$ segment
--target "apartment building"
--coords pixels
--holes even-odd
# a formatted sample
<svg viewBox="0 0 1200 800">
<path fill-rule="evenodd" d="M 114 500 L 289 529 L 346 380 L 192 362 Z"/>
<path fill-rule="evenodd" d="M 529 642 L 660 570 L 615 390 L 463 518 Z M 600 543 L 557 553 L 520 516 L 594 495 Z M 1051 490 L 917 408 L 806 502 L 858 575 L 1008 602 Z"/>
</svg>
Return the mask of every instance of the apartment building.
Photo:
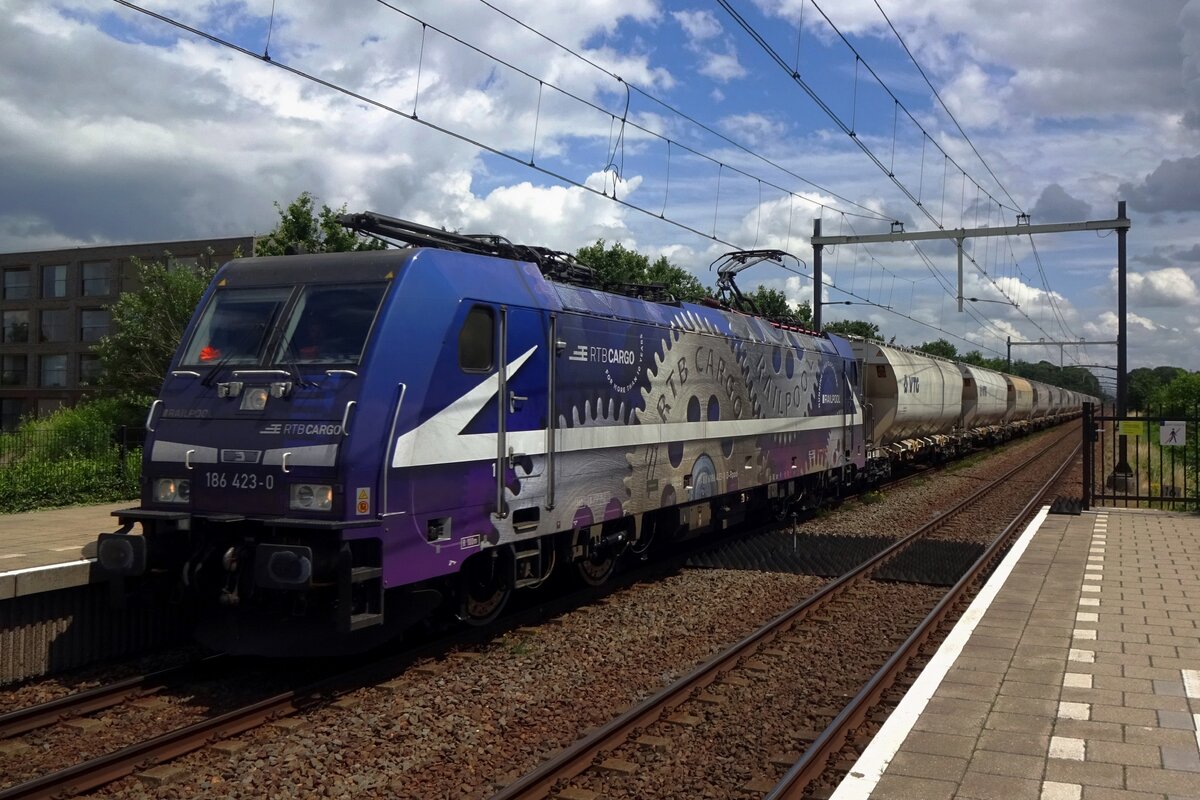
<svg viewBox="0 0 1200 800">
<path fill-rule="evenodd" d="M 111 319 L 108 308 L 122 293 L 137 287 L 134 260 L 167 262 L 170 267 L 183 269 L 212 264 L 219 265 L 236 254 L 253 255 L 254 236 L 77 248 L 17 253 L 0 253 L 0 430 L 13 430 L 22 417 L 47 414 L 62 406 L 75 404 L 98 373 L 99 362 L 90 347 L 110 331 Z"/>
</svg>

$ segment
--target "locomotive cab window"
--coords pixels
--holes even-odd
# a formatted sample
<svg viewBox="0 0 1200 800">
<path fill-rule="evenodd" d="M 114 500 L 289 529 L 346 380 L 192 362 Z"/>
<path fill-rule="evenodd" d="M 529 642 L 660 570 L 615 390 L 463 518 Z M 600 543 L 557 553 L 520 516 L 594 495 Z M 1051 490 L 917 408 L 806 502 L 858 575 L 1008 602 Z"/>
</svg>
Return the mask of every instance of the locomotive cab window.
<svg viewBox="0 0 1200 800">
<path fill-rule="evenodd" d="M 237 365 L 259 364 L 268 337 L 291 293 L 291 286 L 265 288 L 222 289 L 217 291 L 210 300 L 197 326 L 182 360 L 183 365 L 214 365 L 219 363 Z"/>
<path fill-rule="evenodd" d="M 282 327 L 283 331 L 273 359 L 275 364 L 358 364 L 386 288 L 385 282 L 356 285 L 310 285 L 304 287 Z"/>
<path fill-rule="evenodd" d="M 494 358 L 494 311 L 488 306 L 475 306 L 469 311 L 459 335 L 458 354 L 460 368 L 465 371 L 488 371 L 493 368 Z"/>
</svg>

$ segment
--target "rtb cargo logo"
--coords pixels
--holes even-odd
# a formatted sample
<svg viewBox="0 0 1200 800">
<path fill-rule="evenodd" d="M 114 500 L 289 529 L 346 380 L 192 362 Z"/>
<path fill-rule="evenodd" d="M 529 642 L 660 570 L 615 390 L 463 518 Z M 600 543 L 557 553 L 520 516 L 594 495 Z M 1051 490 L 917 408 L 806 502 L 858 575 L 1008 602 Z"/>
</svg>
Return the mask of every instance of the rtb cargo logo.
<svg viewBox="0 0 1200 800">
<path fill-rule="evenodd" d="M 258 431 L 261 435 L 309 436 L 328 435 L 332 436 L 341 435 L 341 425 L 336 423 L 276 423 L 265 426 Z"/>
<path fill-rule="evenodd" d="M 639 333 L 637 337 L 636 347 L 607 347 L 579 344 L 572 349 L 568 357 L 568 361 L 605 365 L 605 378 L 611 388 L 620 393 L 629 392 L 636 384 L 642 368 L 644 356 L 644 335 Z"/>
<path fill-rule="evenodd" d="M 581 344 L 574 349 L 569 357 L 570 361 L 611 364 L 634 365 L 639 361 L 638 355 L 631 349 L 610 348 L 590 346 Z"/>
</svg>

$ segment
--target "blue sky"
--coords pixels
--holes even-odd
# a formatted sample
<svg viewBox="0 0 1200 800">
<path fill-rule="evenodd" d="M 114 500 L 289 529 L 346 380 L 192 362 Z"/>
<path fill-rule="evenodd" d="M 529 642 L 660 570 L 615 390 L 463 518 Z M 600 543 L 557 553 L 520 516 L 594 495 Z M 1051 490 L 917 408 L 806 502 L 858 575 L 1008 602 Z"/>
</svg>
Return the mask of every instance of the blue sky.
<svg viewBox="0 0 1200 800">
<path fill-rule="evenodd" d="M 721 4 L 647 0 L 374 2 L 146 0 L 145 7 L 261 54 L 270 31 L 270 58 L 404 112 L 381 110 L 107 0 L 0 1 L 5 42 L 0 139 L 9 190 L 0 194 L 0 248 L 6 251 L 265 232 L 276 219 L 273 205 L 310 190 L 324 202 L 571 250 L 602 237 L 669 259 L 712 284 L 708 264 L 731 247 L 784 247 L 810 264 L 812 220 L 821 217 L 825 234 L 877 232 L 900 220 L 907 229 L 1013 224 L 1019 208 L 1036 223 L 1112 218 L 1119 198 L 1130 202 L 1130 360 L 1133 367 L 1170 363 L 1200 370 L 1194 339 L 1200 331 L 1200 241 L 1200 1 L 1063 0 L 1052 5 L 1034 0 L 824 0 L 730 0 L 730 5 L 787 65 L 781 68 Z M 826 253 L 827 300 L 879 304 L 829 307 L 826 318 L 867 317 L 902 344 L 947 337 L 962 351 L 1004 352 L 1004 339 L 1112 339 L 1115 332 L 1115 236 L 1065 234 L 1038 239 L 990 239 L 971 242 L 966 294 L 1000 302 L 974 304 L 974 315 L 954 312 L 954 250 L 949 244 L 845 246 Z M 811 280 L 762 266 L 743 274 L 744 287 L 764 282 L 799 302 L 812 297 Z M 1113 347 L 1067 350 L 1067 362 L 1112 364 Z M 1058 358 L 1058 347 L 1022 349 L 1022 356 Z M 895 174 L 899 187 L 862 151 L 860 142 Z M 883 10 L 916 58 L 906 55 Z M 821 105 L 856 133 L 849 137 Z M 815 100 L 788 73 L 798 71 Z"/>
</svg>

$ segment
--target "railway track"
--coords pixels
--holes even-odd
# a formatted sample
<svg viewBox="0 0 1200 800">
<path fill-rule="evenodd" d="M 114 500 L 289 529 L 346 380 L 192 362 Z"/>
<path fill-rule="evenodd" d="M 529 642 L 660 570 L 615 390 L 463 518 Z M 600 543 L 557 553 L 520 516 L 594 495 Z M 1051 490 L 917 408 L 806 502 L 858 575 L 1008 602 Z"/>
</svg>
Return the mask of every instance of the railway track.
<svg viewBox="0 0 1200 800">
<path fill-rule="evenodd" d="M 1012 484 L 1023 471 L 1032 469 L 1051 453 L 1060 456 L 1069 437 L 1077 437 L 1078 425 L 1070 425 L 1066 433 L 1044 451 L 983 486 L 966 499 L 823 588 L 809 598 L 652 697 L 584 737 L 493 796 L 492 800 L 512 800 L 547 797 L 573 790 L 576 796 L 663 796 L 672 778 L 655 781 L 645 775 L 659 767 L 677 776 L 680 764 L 699 762 L 687 754 L 688 742 L 732 740 L 745 735 L 744 727 L 737 735 L 722 737 L 719 731 L 699 732 L 707 717 L 722 719 L 730 716 L 724 709 L 734 705 L 751 710 L 756 702 L 771 703 L 781 695 L 795 700 L 779 682 L 770 690 L 781 694 L 761 701 L 749 698 L 747 688 L 761 682 L 773 670 L 785 670 L 812 653 L 814 631 L 840 614 L 828 611 L 838 598 L 849 598 L 849 617 L 862 599 L 853 597 L 875 572 L 917 542 L 946 527 L 992 493 Z M 948 592 L 938 591 L 927 614 L 923 614 L 853 693 L 834 688 L 852 699 L 840 708 L 810 709 L 805 719 L 828 718 L 824 729 L 791 731 L 791 743 L 805 739 L 807 746 L 791 760 L 786 743 L 774 753 L 760 752 L 763 761 L 774 762 L 775 769 L 747 768 L 727 770 L 738 777 L 737 784 L 709 787 L 724 796 L 800 797 L 822 773 L 914 656 L 1004 550 L 1010 538 L 1073 459 L 1077 446 L 1036 490 L 1013 520 Z M 684 791 L 700 797 L 700 787 L 691 784 Z M 791 762 L 778 778 L 778 772 L 787 760 Z"/>
<path fill-rule="evenodd" d="M 605 587 L 589 588 L 534 605 L 508 617 L 496 628 L 466 631 L 387 656 L 359 669 L 341 670 L 297 688 L 271 694 L 246 705 L 74 765 L 70 767 L 0 791 L 0 800 L 12 798 L 53 797 L 83 793 L 125 776 L 167 762 L 211 744 L 266 724 L 331 702 L 346 693 L 364 686 L 387 681 L 421 659 L 440 657 L 451 651 L 486 641 L 507 630 L 537 624 L 573 608 L 583 605 L 657 573 L 675 571 L 690 555 L 681 552 L 662 562 L 627 571 Z M 0 738 L 16 736 L 36 728 L 92 713 L 157 692 L 179 681 L 199 666 L 192 664 L 86 691 L 40 706 L 0 716 Z M 891 483 L 889 488 L 931 474 L 929 469 Z M 218 659 L 204 669 L 214 669 Z"/>
</svg>

